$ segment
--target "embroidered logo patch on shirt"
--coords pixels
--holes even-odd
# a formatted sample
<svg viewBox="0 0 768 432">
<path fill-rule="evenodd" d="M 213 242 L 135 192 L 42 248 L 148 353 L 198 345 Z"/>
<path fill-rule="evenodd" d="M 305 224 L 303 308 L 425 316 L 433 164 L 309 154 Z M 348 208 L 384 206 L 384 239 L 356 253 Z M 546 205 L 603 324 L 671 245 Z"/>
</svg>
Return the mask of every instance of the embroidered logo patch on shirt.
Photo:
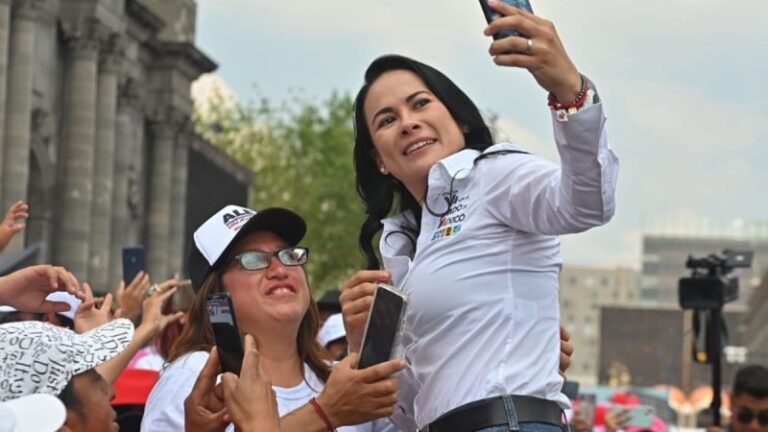
<svg viewBox="0 0 768 432">
<path fill-rule="evenodd" d="M 466 219 L 466 210 L 468 207 L 469 194 L 459 197 L 455 191 L 453 194 L 444 193 L 443 198 L 449 206 L 448 212 L 440 218 L 440 220 L 430 239 L 432 241 L 452 237 L 460 233 L 462 229 L 462 226 Z"/>
</svg>

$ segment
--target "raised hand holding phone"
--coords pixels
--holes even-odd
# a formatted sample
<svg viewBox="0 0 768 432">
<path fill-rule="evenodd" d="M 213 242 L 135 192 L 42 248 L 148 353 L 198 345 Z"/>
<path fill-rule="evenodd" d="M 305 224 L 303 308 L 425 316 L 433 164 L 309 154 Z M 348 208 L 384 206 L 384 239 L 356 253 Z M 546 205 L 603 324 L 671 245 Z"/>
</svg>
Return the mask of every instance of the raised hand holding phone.
<svg viewBox="0 0 768 432">
<path fill-rule="evenodd" d="M 561 41 L 553 23 L 529 12 L 498 0 L 480 0 L 487 1 L 487 6 L 499 16 L 491 21 L 484 31 L 485 36 L 492 36 L 506 32 L 515 32 L 526 35 L 525 37 L 511 35 L 494 40 L 489 49 L 490 54 L 497 65 L 522 68 L 527 69 L 542 88 L 551 93 L 562 103 L 575 100 L 582 88 L 582 76 L 569 57 Z"/>
</svg>

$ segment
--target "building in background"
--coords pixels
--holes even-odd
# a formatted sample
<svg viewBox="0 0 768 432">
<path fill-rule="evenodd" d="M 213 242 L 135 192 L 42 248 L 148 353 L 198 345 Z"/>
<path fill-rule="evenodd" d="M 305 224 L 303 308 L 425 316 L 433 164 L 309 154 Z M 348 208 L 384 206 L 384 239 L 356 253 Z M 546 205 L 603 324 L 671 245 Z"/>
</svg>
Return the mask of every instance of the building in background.
<svg viewBox="0 0 768 432">
<path fill-rule="evenodd" d="M 630 305 L 638 300 L 640 273 L 635 269 L 609 269 L 582 267 L 566 267 L 562 271 L 560 277 L 560 292 L 561 322 L 572 335 L 572 343 L 576 347 L 568 373 L 569 379 L 577 381 L 584 385 L 596 385 L 598 381 L 598 359 L 600 351 L 600 312 L 602 306 L 613 305 Z"/>
<path fill-rule="evenodd" d="M 754 257 L 751 269 L 739 270 L 740 288 L 740 298 L 729 307 L 743 309 L 749 302 L 750 295 L 760 282 L 760 278 L 768 269 L 768 221 L 757 221 L 735 220 L 728 223 L 717 224 L 705 221 L 689 221 L 663 226 L 648 230 L 642 239 L 643 256 L 640 300 L 644 305 L 673 307 L 678 305 L 678 280 L 691 272 L 684 267 L 688 256 L 702 257 L 712 254 L 719 254 L 725 249 L 754 251 Z"/>
<path fill-rule="evenodd" d="M 182 270 L 191 228 L 225 203 L 247 204 L 251 174 L 195 134 L 191 121 L 192 105 L 189 85 L 201 74 L 214 70 L 217 65 L 194 45 L 196 2 L 192 0 L 0 0 L 0 201 L 3 211 L 17 199 L 29 202 L 31 215 L 25 234 L 18 236 L 8 250 L 17 251 L 32 245 L 41 245 L 39 260 L 67 266 L 79 279 L 90 281 L 98 291 L 113 290 L 121 276 L 121 246 L 138 244 L 146 245 L 148 270 L 155 279 L 164 279 Z"/>
<path fill-rule="evenodd" d="M 758 363 L 764 365 L 768 365 L 768 271 L 763 276 L 760 284 L 755 290 L 750 301 L 749 307 L 746 320 L 747 328 L 747 341 L 746 345 L 747 351 L 747 358 L 750 363 Z"/>
<path fill-rule="evenodd" d="M 642 386 L 671 385 L 681 389 L 687 394 L 699 387 L 710 385 L 712 374 L 710 365 L 692 362 L 691 347 L 683 344 L 683 335 L 690 327 L 689 317 L 678 308 L 622 307 L 603 307 L 600 326 L 601 340 L 599 355 L 599 382 L 604 385 L 633 386 Z M 728 330 L 728 340 L 726 344 L 727 348 L 744 346 L 749 337 L 744 312 L 726 312 L 724 315 Z M 728 388 L 735 372 L 747 359 L 724 356 L 722 375 L 723 388 Z"/>
</svg>

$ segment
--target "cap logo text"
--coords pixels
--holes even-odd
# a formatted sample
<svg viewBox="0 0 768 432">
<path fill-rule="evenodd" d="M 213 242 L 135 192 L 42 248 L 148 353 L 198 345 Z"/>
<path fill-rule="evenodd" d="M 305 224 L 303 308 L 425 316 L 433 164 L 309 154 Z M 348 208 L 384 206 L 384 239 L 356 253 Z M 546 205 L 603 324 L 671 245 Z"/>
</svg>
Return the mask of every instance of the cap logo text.
<svg viewBox="0 0 768 432">
<path fill-rule="evenodd" d="M 230 229 L 238 229 L 254 215 L 254 212 L 247 209 L 236 209 L 229 213 L 225 213 L 222 215 L 224 224 Z"/>
</svg>

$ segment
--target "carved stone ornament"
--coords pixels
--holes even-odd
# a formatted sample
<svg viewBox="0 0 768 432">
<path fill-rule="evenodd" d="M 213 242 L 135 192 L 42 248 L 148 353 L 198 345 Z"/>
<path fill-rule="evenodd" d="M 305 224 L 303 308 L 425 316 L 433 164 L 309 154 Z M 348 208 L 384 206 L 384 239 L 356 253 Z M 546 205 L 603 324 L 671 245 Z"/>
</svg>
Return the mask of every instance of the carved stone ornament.
<svg viewBox="0 0 768 432">
<path fill-rule="evenodd" d="M 12 5 L 12 12 L 15 18 L 30 20 L 37 20 L 47 5 L 47 0 L 13 0 Z"/>
<path fill-rule="evenodd" d="M 54 122 L 52 117 L 46 109 L 36 108 L 32 112 L 32 130 L 33 134 L 43 141 L 46 142 L 50 140 L 54 133 Z"/>
<path fill-rule="evenodd" d="M 131 77 L 125 77 L 120 83 L 118 89 L 118 109 L 123 108 L 129 108 L 135 110 L 141 110 L 143 102 L 140 90 L 139 85 L 135 79 Z"/>
<path fill-rule="evenodd" d="M 76 58 L 96 59 L 102 45 L 107 41 L 109 34 L 106 28 L 95 19 L 88 17 L 82 17 L 75 19 L 62 21 L 61 25 L 63 30 L 64 38 L 70 53 Z"/>
<path fill-rule="evenodd" d="M 100 65 L 101 70 L 106 73 L 117 73 L 121 69 L 125 53 L 124 41 L 119 33 L 110 33 L 105 39 L 101 46 Z"/>
<path fill-rule="evenodd" d="M 130 164 L 128 168 L 126 179 L 127 183 L 127 189 L 126 202 L 128 209 L 129 218 L 132 220 L 139 220 L 141 213 L 141 196 L 139 172 L 134 164 Z"/>
</svg>

